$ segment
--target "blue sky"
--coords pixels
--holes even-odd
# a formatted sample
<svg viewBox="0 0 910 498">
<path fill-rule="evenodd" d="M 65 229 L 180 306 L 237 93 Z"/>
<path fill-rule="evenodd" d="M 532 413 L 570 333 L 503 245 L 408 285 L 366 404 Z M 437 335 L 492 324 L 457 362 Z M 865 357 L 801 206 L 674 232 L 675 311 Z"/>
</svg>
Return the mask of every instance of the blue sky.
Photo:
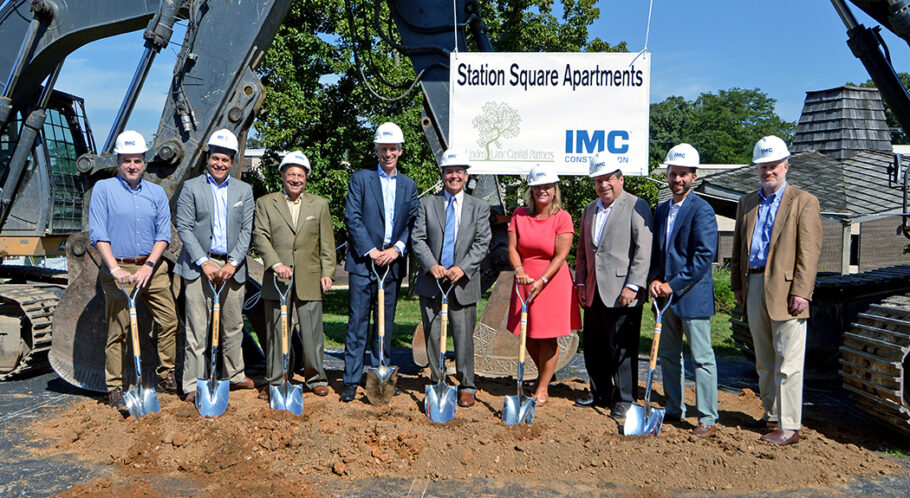
<svg viewBox="0 0 910 498">
<path fill-rule="evenodd" d="M 849 81 L 860 83 L 870 78 L 846 45 L 846 30 L 829 1 L 821 0 L 783 0 L 744 2 L 734 0 L 658 1 L 654 3 L 648 48 L 652 55 L 651 102 L 659 102 L 672 95 L 693 99 L 701 93 L 736 87 L 761 89 L 777 101 L 776 111 L 784 119 L 797 120 L 807 91 L 835 87 Z M 56 88 L 85 98 L 88 115 L 99 146 L 103 143 L 143 49 L 141 33 L 132 33 L 92 43 L 70 54 Z M 631 52 L 644 47 L 649 4 L 646 0 L 599 1 L 601 16 L 592 26 L 591 35 L 612 43 L 626 41 Z M 183 32 L 178 28 L 169 47 L 158 56 L 128 125 L 149 137 L 155 132 L 170 81 L 172 68 Z M 897 71 L 910 72 L 910 49 L 905 42 L 886 32 L 885 36 Z M 852 10 L 860 22 L 870 27 L 877 23 L 851 4 Z"/>
</svg>

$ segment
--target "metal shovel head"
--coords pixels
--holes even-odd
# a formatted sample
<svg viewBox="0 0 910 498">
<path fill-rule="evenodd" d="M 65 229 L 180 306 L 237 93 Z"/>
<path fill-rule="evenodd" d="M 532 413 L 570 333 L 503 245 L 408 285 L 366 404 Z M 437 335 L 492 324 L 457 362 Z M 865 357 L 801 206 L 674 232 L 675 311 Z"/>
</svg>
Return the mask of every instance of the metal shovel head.
<svg viewBox="0 0 910 498">
<path fill-rule="evenodd" d="M 653 408 L 647 415 L 645 408 L 639 405 L 634 404 L 629 407 L 626 414 L 623 431 L 625 436 L 658 435 L 662 426 L 665 414 L 665 409 L 661 408 Z"/>
<path fill-rule="evenodd" d="M 275 410 L 283 410 L 288 411 L 295 415 L 301 415 L 303 403 L 302 396 L 302 387 L 299 385 L 293 385 L 285 381 L 281 384 L 276 386 L 274 385 L 270 386 L 270 407 Z"/>
<path fill-rule="evenodd" d="M 204 379 L 197 379 L 196 388 L 195 404 L 200 415 L 204 417 L 211 417 L 222 415 L 225 411 L 228 405 L 230 383 L 229 379 L 220 380 Z"/>
<path fill-rule="evenodd" d="M 124 398 L 129 414 L 136 418 L 152 413 L 160 412 L 160 407 L 155 389 L 151 388 L 145 388 L 135 387 L 124 393 Z"/>
<path fill-rule="evenodd" d="M 385 405 L 389 403 L 394 396 L 398 373 L 398 366 L 390 366 L 381 365 L 378 367 L 368 367 L 365 386 L 365 391 L 367 398 L 371 404 L 378 405 Z"/>
<path fill-rule="evenodd" d="M 427 385 L 425 389 L 425 401 L 424 399 L 425 410 L 431 422 L 438 423 L 445 423 L 454 418 L 457 405 L 456 399 L 457 389 L 453 386 L 441 382 L 434 385 Z"/>
<path fill-rule="evenodd" d="M 536 407 L 536 398 L 516 394 L 511 396 L 506 396 L 502 413 L 502 420 L 507 425 L 516 425 L 521 423 L 532 424 Z"/>
</svg>

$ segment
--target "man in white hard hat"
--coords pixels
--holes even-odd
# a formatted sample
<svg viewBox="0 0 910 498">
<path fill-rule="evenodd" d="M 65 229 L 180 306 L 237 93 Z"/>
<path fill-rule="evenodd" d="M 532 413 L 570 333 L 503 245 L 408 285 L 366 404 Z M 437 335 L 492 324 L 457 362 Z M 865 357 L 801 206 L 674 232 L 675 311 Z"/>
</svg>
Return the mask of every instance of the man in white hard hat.
<svg viewBox="0 0 910 498">
<path fill-rule="evenodd" d="M 761 398 L 764 409 L 763 418 L 747 423 L 748 428 L 775 429 L 761 438 L 776 445 L 798 443 L 801 424 L 802 390 L 807 323 L 822 242 L 822 231 L 819 202 L 816 197 L 787 183 L 786 177 L 789 167 L 789 151 L 782 139 L 767 135 L 754 146 L 753 161 L 757 166 L 761 189 L 741 197 L 737 209 L 731 264 L 731 286 L 737 302 L 745 308 L 754 345 Z"/>
<path fill-rule="evenodd" d="M 367 342 L 372 330 L 371 351 L 371 365 L 376 368 L 380 365 L 378 330 L 375 323 L 370 328 L 370 316 L 377 298 L 378 283 L 372 269 L 374 262 L 381 276 L 389 266 L 389 273 L 384 283 L 385 303 L 385 336 L 383 364 L 388 365 L 394 319 L 401 279 L 406 275 L 406 265 L 404 255 L 410 243 L 411 232 L 418 210 L 416 183 L 397 169 L 404 139 L 401 129 L 393 123 L 385 122 L 376 129 L 374 141 L 378 165 L 374 168 L 363 169 L 351 175 L 345 207 L 345 221 L 348 233 L 348 247 L 345 268 L 350 274 L 349 320 L 345 341 L 345 360 L 344 385 L 341 400 L 347 402 L 354 400 L 357 387 L 361 380 Z"/>
<path fill-rule="evenodd" d="M 160 186 L 142 179 L 146 164 L 144 157 L 148 149 L 144 138 L 136 131 L 125 131 L 117 137 L 114 151 L 117 155 L 119 173 L 117 177 L 99 181 L 93 186 L 89 210 L 89 234 L 91 242 L 99 251 L 104 263 L 101 267 L 101 282 L 105 297 L 108 336 L 105 349 L 105 376 L 110 405 L 125 414 L 123 366 L 132 352 L 126 344 L 130 324 L 127 298 L 120 286 L 130 293 L 138 285 L 141 289 L 139 295 L 145 302 L 159 328 L 157 342 L 159 361 L 157 373 L 159 379 L 158 390 L 176 394 L 177 387 L 174 369 L 176 356 L 176 332 L 179 324 L 167 266 L 163 261 L 162 255 L 170 241 L 170 208 L 166 194 Z"/>
<path fill-rule="evenodd" d="M 254 389 L 254 382 L 245 376 L 242 350 L 243 308 L 247 270 L 245 262 L 251 239 L 254 207 L 253 191 L 250 185 L 230 175 L 239 146 L 236 136 L 225 128 L 213 133 L 207 143 L 206 172 L 185 182 L 178 198 L 176 216 L 176 228 L 183 244 L 175 270 L 184 282 L 186 338 L 182 387 L 187 402 L 194 403 L 197 379 L 208 378 L 210 361 L 206 361 L 205 354 L 209 343 L 212 306 L 214 296 L 208 281 L 217 290 L 225 283 L 225 289 L 220 296 L 221 308 L 221 329 L 220 350 L 223 357 L 223 371 L 216 374 L 216 378 L 229 378 L 231 389 Z"/>
<path fill-rule="evenodd" d="M 442 281 L 443 289 L 448 290 L 449 285 L 454 286 L 448 298 L 449 331 L 452 335 L 455 349 L 457 375 L 459 382 L 458 405 L 464 407 L 474 406 L 475 401 L 473 332 L 476 318 L 476 304 L 481 298 L 480 279 L 481 263 L 487 252 L 491 238 L 488 204 L 464 192 L 468 176 L 469 162 L 465 151 L 450 149 L 444 152 L 439 165 L 444 188 L 442 192 L 422 199 L 412 237 L 414 253 L 420 266 L 416 289 L 420 299 L 423 326 L 426 336 L 426 348 L 432 383 L 438 382 L 439 376 L 441 294 L 436 281 Z"/>
<path fill-rule="evenodd" d="M 692 192 L 692 184 L 696 180 L 699 157 L 697 149 L 684 143 L 671 148 L 666 157 L 667 179 L 673 197 L 656 207 L 654 218 L 654 237 L 649 276 L 649 293 L 662 309 L 670 299 L 670 305 L 662 315 L 662 329 L 659 352 L 666 403 L 665 421 L 678 421 L 685 417 L 684 384 L 683 335 L 687 338 L 694 364 L 698 423 L 693 432 L 699 438 L 714 436 L 718 416 L 717 401 L 717 368 L 711 340 L 710 317 L 715 313 L 712 268 L 718 242 L 717 225 L 714 210 L 707 202 Z"/>
<path fill-rule="evenodd" d="M 329 392 L 323 361 L 324 351 L 324 336 L 322 310 L 323 295 L 332 287 L 336 264 L 335 238 L 328 202 L 320 196 L 305 192 L 306 182 L 312 172 L 310 161 L 300 150 L 286 154 L 279 165 L 284 191 L 261 196 L 257 201 L 254 227 L 254 246 L 261 255 L 266 269 L 263 279 L 261 296 L 265 303 L 266 331 L 267 379 L 270 385 L 279 385 L 282 380 L 283 368 L 281 342 L 279 290 L 275 288 L 274 274 L 286 285 L 293 276 L 293 288 L 286 302 L 289 309 L 295 309 L 302 342 L 303 373 L 306 385 L 316 396 L 326 396 Z M 260 390 L 259 398 L 269 401 L 269 387 Z"/>
<path fill-rule="evenodd" d="M 575 280 L 578 300 L 585 309 L 583 329 L 585 346 L 585 363 L 591 382 L 591 395 L 576 401 L 578 405 L 609 407 L 613 418 L 622 420 L 631 404 L 635 402 L 638 383 L 638 352 L 641 322 L 652 245 L 652 214 L 647 202 L 623 190 L 624 178 L 621 168 L 615 157 L 607 152 L 601 152 L 591 159 L 589 176 L 594 179 L 595 189 L 599 199 L 585 207 L 582 222 L 582 234 L 577 248 Z"/>
</svg>

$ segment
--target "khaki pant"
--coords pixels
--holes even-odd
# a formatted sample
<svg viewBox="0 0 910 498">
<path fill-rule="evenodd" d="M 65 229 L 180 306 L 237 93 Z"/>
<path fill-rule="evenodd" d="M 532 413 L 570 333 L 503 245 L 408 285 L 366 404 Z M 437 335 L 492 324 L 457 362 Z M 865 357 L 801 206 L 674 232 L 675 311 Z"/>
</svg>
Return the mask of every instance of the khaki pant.
<svg viewBox="0 0 910 498">
<path fill-rule="evenodd" d="M 801 418 L 804 362 L 806 343 L 807 320 L 794 318 L 782 321 L 771 320 L 767 312 L 764 289 L 764 274 L 752 274 L 749 278 L 746 300 L 746 310 L 756 356 L 756 368 L 759 378 L 760 394 L 765 412 L 764 419 L 777 422 L 782 430 L 799 430 L 801 426 Z"/>
<path fill-rule="evenodd" d="M 288 339 L 289 349 L 292 349 L 292 337 L 294 325 L 293 310 L 296 306 L 296 320 L 299 325 L 303 356 L 304 376 L 307 386 L 311 389 L 316 386 L 327 386 L 327 378 L 324 368 L 324 336 L 322 310 L 322 301 L 298 301 L 292 292 L 288 299 Z M 280 301 L 263 299 L 266 319 L 266 331 L 267 379 L 270 385 L 281 384 L 283 372 L 283 360 L 281 346 Z M 293 353 L 289 351 L 289 378 L 293 376 Z"/>
<path fill-rule="evenodd" d="M 213 293 L 204 274 L 192 281 L 184 279 L 186 341 L 182 385 L 184 393 L 195 392 L 197 378 L 210 378 L 211 358 L 206 356 L 206 350 L 210 343 Z M 216 373 L 216 379 L 229 378 L 233 384 L 245 380 L 242 345 L 243 335 L 243 308 L 245 293 L 245 286 L 231 279 L 220 294 L 220 319 L 219 356 L 223 357 L 222 370 Z M 215 260 L 209 261 L 219 267 L 226 263 Z"/>
<path fill-rule="evenodd" d="M 108 389 L 126 388 L 123 377 L 123 362 L 131 361 L 132 351 L 130 335 L 129 300 L 106 266 L 102 264 L 101 275 L 102 286 L 105 297 L 105 307 L 108 326 L 108 335 L 105 350 L 105 378 Z M 146 288 L 139 292 L 137 299 L 141 298 L 145 302 L 160 330 L 157 337 L 157 345 L 159 360 L 157 371 L 158 379 L 163 379 L 174 370 L 176 355 L 176 334 L 179 324 L 176 312 L 176 307 L 166 264 L 158 264 Z M 134 274 L 140 265 L 120 264 L 121 269 Z M 124 286 L 125 290 L 131 293 L 134 286 Z"/>
</svg>

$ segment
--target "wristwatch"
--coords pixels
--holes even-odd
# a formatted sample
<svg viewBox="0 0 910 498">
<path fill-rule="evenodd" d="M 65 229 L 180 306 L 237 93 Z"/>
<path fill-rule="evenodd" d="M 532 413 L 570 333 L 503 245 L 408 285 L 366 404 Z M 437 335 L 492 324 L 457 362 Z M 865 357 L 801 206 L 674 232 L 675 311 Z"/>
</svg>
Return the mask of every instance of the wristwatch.
<svg viewBox="0 0 910 498">
<path fill-rule="evenodd" d="M 150 260 L 146 260 L 144 264 L 148 266 L 153 268 L 155 267 L 155 263 Z"/>
</svg>

